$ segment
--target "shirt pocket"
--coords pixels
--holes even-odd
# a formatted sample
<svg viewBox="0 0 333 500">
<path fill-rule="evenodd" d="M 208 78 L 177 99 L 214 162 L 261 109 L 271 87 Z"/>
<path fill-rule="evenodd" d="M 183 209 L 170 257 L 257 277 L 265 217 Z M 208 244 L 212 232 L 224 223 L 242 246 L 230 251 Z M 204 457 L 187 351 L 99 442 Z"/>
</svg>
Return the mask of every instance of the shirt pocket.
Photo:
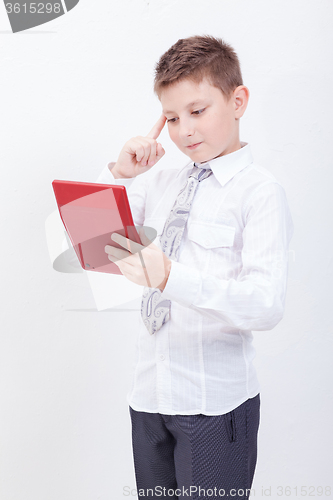
<svg viewBox="0 0 333 500">
<path fill-rule="evenodd" d="M 192 222 L 188 229 L 188 238 L 192 241 L 198 244 L 206 249 L 213 249 L 223 247 L 232 247 L 234 243 L 235 234 L 236 230 L 233 226 L 209 223 L 201 222 Z"/>
</svg>

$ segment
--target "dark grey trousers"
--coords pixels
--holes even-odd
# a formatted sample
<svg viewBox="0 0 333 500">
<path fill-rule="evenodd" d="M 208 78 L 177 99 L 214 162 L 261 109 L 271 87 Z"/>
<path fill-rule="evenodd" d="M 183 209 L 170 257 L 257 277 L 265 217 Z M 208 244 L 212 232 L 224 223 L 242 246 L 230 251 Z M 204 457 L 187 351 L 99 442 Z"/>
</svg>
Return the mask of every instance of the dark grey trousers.
<svg viewBox="0 0 333 500">
<path fill-rule="evenodd" d="M 257 457 L 257 437 L 260 415 L 260 395 L 258 394 L 227 414 L 215 416 L 207 416 L 202 414 L 190 415 L 169 415 L 136 411 L 130 407 L 132 426 L 132 445 L 137 487 L 139 498 L 160 499 L 178 499 L 207 500 L 226 498 L 240 500 L 249 498 Z"/>
</svg>

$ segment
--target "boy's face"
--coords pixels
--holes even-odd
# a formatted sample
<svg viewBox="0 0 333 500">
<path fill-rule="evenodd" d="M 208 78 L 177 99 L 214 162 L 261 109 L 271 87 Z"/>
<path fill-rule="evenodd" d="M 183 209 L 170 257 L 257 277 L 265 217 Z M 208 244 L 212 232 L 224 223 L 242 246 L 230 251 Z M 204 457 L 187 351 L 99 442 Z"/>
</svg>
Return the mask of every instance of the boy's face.
<svg viewBox="0 0 333 500">
<path fill-rule="evenodd" d="M 240 111 L 241 106 L 235 97 L 235 91 L 227 102 L 221 90 L 213 86 L 205 79 L 198 84 L 188 79 L 184 79 L 164 89 L 160 96 L 163 112 L 167 119 L 169 133 L 170 137 L 180 150 L 197 163 L 202 163 L 240 149 L 239 132 L 239 118 L 245 111 L 247 99 L 244 110 Z"/>
</svg>

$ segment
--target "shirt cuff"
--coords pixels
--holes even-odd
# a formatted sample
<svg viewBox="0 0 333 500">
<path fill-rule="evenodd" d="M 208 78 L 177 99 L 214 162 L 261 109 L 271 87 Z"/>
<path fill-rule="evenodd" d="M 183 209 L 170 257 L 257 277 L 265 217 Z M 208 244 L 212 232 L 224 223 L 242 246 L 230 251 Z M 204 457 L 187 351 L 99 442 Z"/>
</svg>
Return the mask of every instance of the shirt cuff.
<svg viewBox="0 0 333 500">
<path fill-rule="evenodd" d="M 201 278 L 200 277 L 200 273 L 194 269 L 186 266 L 176 261 L 172 261 L 170 273 L 165 287 L 162 293 L 163 297 L 170 300 L 173 300 L 186 307 L 188 307 L 192 305 L 196 296 L 200 289 Z"/>
</svg>

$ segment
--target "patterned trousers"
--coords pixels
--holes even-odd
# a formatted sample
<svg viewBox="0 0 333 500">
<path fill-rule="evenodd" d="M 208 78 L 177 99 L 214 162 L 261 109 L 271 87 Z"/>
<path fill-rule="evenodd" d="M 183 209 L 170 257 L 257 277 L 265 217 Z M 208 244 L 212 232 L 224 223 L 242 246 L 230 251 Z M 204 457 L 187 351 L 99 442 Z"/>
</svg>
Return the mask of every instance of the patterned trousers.
<svg viewBox="0 0 333 500">
<path fill-rule="evenodd" d="M 136 411 L 129 407 L 132 424 L 132 445 L 137 487 L 139 498 L 160 499 L 177 499 L 208 500 L 226 498 L 240 500 L 249 499 L 257 458 L 257 438 L 260 415 L 260 394 L 249 399 L 229 413 L 216 416 L 209 416 L 201 414 L 191 415 L 169 415 Z"/>
</svg>

